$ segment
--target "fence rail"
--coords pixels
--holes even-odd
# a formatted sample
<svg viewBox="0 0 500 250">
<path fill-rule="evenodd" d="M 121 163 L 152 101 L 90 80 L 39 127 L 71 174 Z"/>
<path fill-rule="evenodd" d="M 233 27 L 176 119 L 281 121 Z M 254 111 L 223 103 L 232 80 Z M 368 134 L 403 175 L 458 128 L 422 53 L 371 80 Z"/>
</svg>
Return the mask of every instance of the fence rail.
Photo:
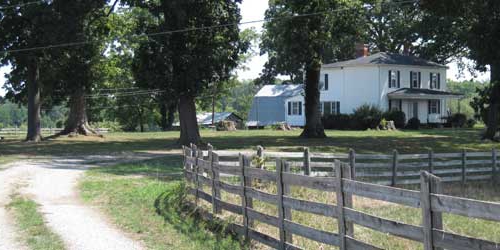
<svg viewBox="0 0 500 250">
<path fill-rule="evenodd" d="M 259 159 L 263 163 L 258 165 L 262 168 L 277 158 L 286 160 L 290 167 L 306 175 L 315 176 L 334 176 L 334 169 L 332 163 L 336 160 L 347 162 L 353 167 L 353 179 L 384 185 L 415 184 L 420 184 L 420 172 L 424 170 L 441 178 L 441 182 L 460 182 L 464 184 L 468 181 L 481 180 L 494 180 L 500 178 L 500 174 L 498 170 L 498 154 L 495 148 L 488 152 L 469 152 L 465 150 L 455 153 L 436 153 L 431 150 L 425 154 L 400 154 L 395 149 L 392 154 L 358 154 L 352 149 L 347 154 L 337 153 L 315 153 L 306 148 L 301 152 L 265 152 L 263 148 L 259 146 L 256 151 L 237 152 L 233 151 L 215 151 L 221 159 L 221 163 L 228 169 L 239 165 L 238 158 L 240 153 L 252 159 Z M 204 156 L 208 156 L 209 151 L 202 151 Z"/>
<path fill-rule="evenodd" d="M 275 249 L 301 249 L 293 244 L 293 235 L 298 235 L 311 240 L 345 249 L 380 249 L 356 239 L 353 225 L 357 224 L 374 230 L 415 241 L 421 242 L 426 250 L 435 249 L 499 249 L 499 243 L 454 234 L 443 230 L 442 213 L 447 213 L 500 222 L 500 203 L 487 202 L 456 197 L 441 194 L 442 179 L 423 170 L 419 175 L 420 191 L 385 186 L 353 180 L 354 169 L 352 165 L 335 160 L 333 164 L 333 176 L 325 177 L 306 176 L 296 172 L 291 172 L 290 163 L 281 159 L 276 159 L 276 171 L 260 169 L 247 155 L 238 154 L 238 165 L 228 165 L 221 163 L 220 159 L 224 154 L 217 153 L 210 147 L 207 155 L 193 144 L 190 148 L 184 148 L 184 171 L 186 180 L 192 184 L 188 189 L 189 193 L 195 197 L 195 204 L 198 205 L 200 199 L 212 204 L 212 212 L 208 218 L 214 218 L 224 210 L 242 216 L 242 224 L 230 223 L 229 227 L 232 231 L 241 235 L 247 240 L 252 239 Z M 364 213 L 353 208 L 352 197 L 355 195 L 421 209 L 422 213 L 421 226 L 412 225 Z M 293 221 L 291 210 L 300 211 L 329 217 L 337 220 L 338 232 L 330 232 L 303 225 Z M 335 205 L 293 198 L 290 192 L 290 186 L 298 186 L 330 192 L 336 195 Z M 278 212 L 277 216 L 266 214 L 255 210 L 253 206 L 254 199 L 276 206 Z M 279 232 L 279 239 L 257 231 L 253 227 L 255 220 L 277 228 Z M 272 194 L 259 190 L 253 184 L 255 180 L 270 182 L 276 186 L 277 194 Z M 223 201 L 221 197 L 221 190 L 241 196 L 241 204 L 238 205 Z M 223 173 L 233 175 L 239 180 L 239 185 L 222 181 L 220 177 Z M 211 193 L 203 192 L 203 186 L 210 187 Z"/>
</svg>

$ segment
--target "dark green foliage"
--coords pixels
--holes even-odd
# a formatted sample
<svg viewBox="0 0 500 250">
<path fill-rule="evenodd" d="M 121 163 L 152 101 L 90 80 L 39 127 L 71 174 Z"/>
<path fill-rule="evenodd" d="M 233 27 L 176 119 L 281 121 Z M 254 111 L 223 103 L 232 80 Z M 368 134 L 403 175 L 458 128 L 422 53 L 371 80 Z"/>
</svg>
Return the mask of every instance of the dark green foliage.
<svg viewBox="0 0 500 250">
<path fill-rule="evenodd" d="M 475 112 L 475 118 L 481 120 L 486 124 L 488 123 L 488 115 L 490 108 L 490 99 L 492 90 L 492 86 L 491 85 L 487 85 L 482 88 L 476 88 L 477 94 L 478 95 L 474 97 L 470 103 L 473 108 Z M 500 109 L 498 111 L 500 114 Z M 499 117 L 499 121 L 500 123 L 500 119 Z"/>
<path fill-rule="evenodd" d="M 467 117 L 465 114 L 459 113 L 455 113 L 457 114 L 453 114 L 450 118 L 450 122 L 452 126 L 452 127 L 461 128 L 465 126 L 467 121 Z"/>
<path fill-rule="evenodd" d="M 395 124 L 396 128 L 404 128 L 406 123 L 406 116 L 404 112 L 402 111 L 396 110 L 391 111 L 386 112 L 383 114 L 383 118 L 388 121 L 394 121 L 394 126 Z"/>
<path fill-rule="evenodd" d="M 415 117 L 408 120 L 408 122 L 406 126 L 407 129 L 416 130 L 418 130 L 420 127 L 420 120 L 417 118 Z"/>
<path fill-rule="evenodd" d="M 475 119 L 471 118 L 469 118 L 468 120 L 467 118 L 466 127 L 468 128 L 472 128 L 476 125 L 477 121 Z"/>
<path fill-rule="evenodd" d="M 378 107 L 365 104 L 355 109 L 353 114 L 352 117 L 354 123 L 353 126 L 356 129 L 364 130 L 367 129 L 376 129 L 380 123 L 380 122 L 382 118 L 382 112 Z"/>
<path fill-rule="evenodd" d="M 338 114 L 336 115 L 330 115 L 322 117 L 323 126 L 327 129 L 346 130 L 351 130 L 356 129 L 352 127 L 353 123 L 353 120 L 351 115 L 345 114 Z"/>
</svg>

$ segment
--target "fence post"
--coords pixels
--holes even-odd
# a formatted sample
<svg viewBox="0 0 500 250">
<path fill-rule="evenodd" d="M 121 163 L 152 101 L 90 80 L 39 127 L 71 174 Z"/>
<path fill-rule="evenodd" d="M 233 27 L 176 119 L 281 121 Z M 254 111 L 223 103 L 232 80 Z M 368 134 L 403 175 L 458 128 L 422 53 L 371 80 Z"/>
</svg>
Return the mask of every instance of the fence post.
<svg viewBox="0 0 500 250">
<path fill-rule="evenodd" d="M 421 176 L 420 180 L 421 184 L 421 203 L 422 215 L 423 237 L 424 250 L 431 250 L 435 249 L 437 250 L 442 248 L 434 248 L 433 229 L 443 230 L 442 212 L 433 212 L 431 205 L 431 194 L 437 194 L 442 193 L 442 187 L 440 178 L 433 175 L 425 171 L 421 171 Z"/>
<path fill-rule="evenodd" d="M 246 189 L 245 191 L 246 184 L 245 163 L 246 159 L 240 152 L 239 157 L 239 164 L 241 172 L 240 173 L 240 181 L 242 189 L 241 197 L 242 207 L 242 212 L 244 231 L 244 237 L 245 241 L 249 241 L 249 237 L 248 233 L 249 229 L 249 224 L 247 212 L 247 208 Z"/>
<path fill-rule="evenodd" d="M 461 180 L 463 187 L 466 183 L 466 171 L 467 159 L 466 150 L 464 149 L 462 149 L 461 157 L 462 159 L 462 167 L 461 165 L 462 171 L 462 180 Z"/>
<path fill-rule="evenodd" d="M 440 194 L 443 192 L 441 179 L 438 177 L 434 175 L 430 175 L 430 184 L 429 188 L 430 194 Z M 432 211 L 432 206 L 430 212 L 431 212 L 432 224 L 432 228 L 440 230 L 444 229 L 443 228 L 443 224 L 442 213 L 440 212 L 436 212 Z M 442 248 L 433 248 L 436 250 L 442 250 Z M 431 197 L 429 197 L 429 200 L 431 200 Z"/>
<path fill-rule="evenodd" d="M 494 147 L 492 150 L 492 180 L 494 183 L 497 179 L 497 168 L 496 170 L 497 164 L 497 151 Z"/>
<path fill-rule="evenodd" d="M 264 164 L 260 162 L 264 157 L 264 151 L 263 147 L 259 145 L 258 147 L 257 145 L 257 155 L 259 159 L 257 167 L 261 169 L 264 169 Z"/>
<path fill-rule="evenodd" d="M 395 186 L 397 182 L 397 175 L 398 157 L 398 151 L 394 149 L 393 154 L 392 171 L 391 186 Z"/>
<path fill-rule="evenodd" d="M 434 168 L 433 164 L 434 158 L 434 154 L 432 149 L 430 149 L 429 152 L 429 171 L 430 173 L 434 173 Z"/>
<path fill-rule="evenodd" d="M 337 200 L 336 204 L 337 212 L 338 234 L 339 238 L 339 250 L 346 250 L 346 242 L 345 238 L 346 234 L 346 227 L 344 215 L 344 210 L 343 208 L 344 204 L 344 200 L 342 182 L 343 173 L 342 168 L 339 160 L 335 160 L 334 164 L 335 170 L 335 178 L 336 196 Z"/>
<path fill-rule="evenodd" d="M 354 171 L 353 167 L 344 163 L 339 163 L 341 164 L 343 173 L 342 174 L 342 178 L 352 180 Z M 345 193 L 343 194 L 344 198 L 344 202 L 343 207 L 353 208 L 353 198 L 352 193 Z M 354 237 L 354 224 L 351 222 L 346 222 L 346 234 L 347 236 Z"/>
<path fill-rule="evenodd" d="M 353 148 L 349 149 L 349 162 L 351 170 L 351 177 L 354 181 L 356 178 L 356 169 L 355 165 L 356 161 L 356 154 Z"/>
<path fill-rule="evenodd" d="M 246 202 L 246 207 L 248 208 L 252 208 L 253 210 L 253 198 L 247 195 L 245 190 L 245 195 L 244 195 Z M 244 189 L 248 188 L 252 188 L 252 178 L 247 176 L 245 171 L 245 175 L 243 176 L 245 180 L 245 185 Z M 243 158 L 243 164 L 244 168 L 251 167 L 251 163 L 249 157 L 244 155 Z M 248 218 L 248 225 L 251 227 L 253 227 L 254 223 L 253 219 Z"/>
<path fill-rule="evenodd" d="M 217 154 L 213 152 L 213 148 L 209 148 L 209 152 L 210 166 L 212 181 L 212 201 L 213 215 L 218 214 L 220 213 L 220 209 L 218 206 L 218 202 L 216 201 L 220 200 L 219 178 L 218 165 L 217 167 L 218 162 L 218 158 L 219 158 Z"/>
<path fill-rule="evenodd" d="M 291 221 L 292 221 L 292 212 L 291 208 L 287 207 L 285 208 L 284 209 L 284 219 Z M 283 183 L 283 195 L 287 196 L 291 194 L 291 190 L 290 185 L 288 185 L 285 183 Z M 287 232 L 286 231 L 285 238 L 286 242 L 292 243 L 293 244 L 292 234 Z M 283 167 L 283 171 L 286 173 L 290 172 L 290 165 L 288 162 L 284 162 Z"/>
<path fill-rule="evenodd" d="M 423 242 L 424 250 L 433 250 L 432 229 L 431 205 L 430 202 L 430 188 L 429 175 L 426 171 L 422 171 L 420 177 L 420 181 L 421 189 L 420 193 L 421 197 L 422 221 L 423 233 Z"/>
<path fill-rule="evenodd" d="M 278 224 L 280 240 L 279 248 L 278 249 L 282 250 L 286 249 L 286 238 L 284 224 L 284 215 L 285 211 L 284 210 L 283 197 L 284 193 L 283 172 L 283 162 L 279 157 L 276 161 L 277 184 L 278 209 L 278 218 L 279 216 Z"/>
<path fill-rule="evenodd" d="M 304 147 L 304 174 L 308 176 L 311 175 L 311 167 L 310 163 L 311 161 L 310 156 L 309 149 L 308 147 Z"/>
<path fill-rule="evenodd" d="M 195 188 L 195 205 L 198 206 L 199 196 L 198 189 L 198 185 L 197 162 L 197 147 L 195 144 L 191 143 L 190 145 L 191 151 L 191 157 L 192 157 L 196 158 L 194 159 L 195 165 L 191 164 L 190 169 L 190 170 L 193 175 L 193 180 Z"/>
</svg>

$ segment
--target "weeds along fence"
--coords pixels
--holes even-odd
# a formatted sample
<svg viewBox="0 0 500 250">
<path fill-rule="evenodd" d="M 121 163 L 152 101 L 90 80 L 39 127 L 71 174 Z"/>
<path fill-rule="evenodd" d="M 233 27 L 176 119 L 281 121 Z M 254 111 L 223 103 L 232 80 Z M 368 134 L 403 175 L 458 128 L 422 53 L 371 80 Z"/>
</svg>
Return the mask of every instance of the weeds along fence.
<svg viewBox="0 0 500 250">
<path fill-rule="evenodd" d="M 425 171 L 419 174 L 420 191 L 409 190 L 353 180 L 354 166 L 337 160 L 332 163 L 333 176 L 325 177 L 309 176 L 292 171 L 292 164 L 285 160 L 277 159 L 273 170 L 260 169 L 259 162 L 252 162 L 249 156 L 238 154 L 238 165 L 224 163 L 216 152 L 210 149 L 204 158 L 204 152 L 193 146 L 184 148 L 184 170 L 188 191 L 193 197 L 197 206 L 204 201 L 213 211 L 207 213 L 207 218 L 214 219 L 224 211 L 241 217 L 241 223 L 229 223 L 228 228 L 248 241 L 254 240 L 275 249 L 302 249 L 294 243 L 295 237 L 303 238 L 342 249 L 381 249 L 357 239 L 354 225 L 365 227 L 376 231 L 422 243 L 425 250 L 436 249 L 500 249 L 499 243 L 460 235 L 443 230 L 443 213 L 449 213 L 467 217 L 500 222 L 500 203 L 486 202 L 451 196 L 442 194 L 442 179 Z M 413 225 L 372 215 L 356 210 L 353 205 L 353 196 L 398 204 L 421 211 L 421 225 Z M 336 221 L 338 229 L 329 231 L 302 224 L 293 219 L 292 210 L 326 217 Z M 333 196 L 335 202 L 330 204 L 294 198 L 291 187 L 303 187 Z M 270 225 L 278 230 L 278 238 L 259 231 L 254 226 L 256 222 Z M 264 203 L 277 209 L 277 215 L 266 214 L 254 207 L 255 203 Z M 223 199 L 222 192 L 240 197 L 237 204 Z M 264 192 L 259 187 L 263 182 L 275 188 L 275 192 Z"/>
<path fill-rule="evenodd" d="M 337 160 L 349 163 L 353 169 L 353 179 L 377 184 L 394 186 L 398 184 L 420 184 L 420 171 L 424 170 L 437 176 L 444 182 L 460 182 L 464 184 L 468 181 L 495 179 L 500 176 L 498 168 L 499 157 L 496 149 L 486 152 L 469 152 L 464 149 L 460 152 L 452 153 L 435 153 L 431 150 L 424 154 L 399 154 L 397 150 L 393 150 L 391 154 L 358 154 L 352 149 L 347 153 L 315 153 L 306 148 L 301 152 L 265 152 L 263 148 L 259 146 L 256 151 L 246 151 L 241 153 L 249 157 L 259 167 L 264 168 L 268 165 L 273 165 L 275 160 L 279 158 L 287 161 L 294 172 L 301 172 L 305 175 L 314 176 L 333 176 L 334 169 L 332 163 Z M 216 151 L 223 164 L 237 166 L 240 152 L 230 151 Z M 204 157 L 208 156 L 209 151 L 203 151 Z"/>
</svg>

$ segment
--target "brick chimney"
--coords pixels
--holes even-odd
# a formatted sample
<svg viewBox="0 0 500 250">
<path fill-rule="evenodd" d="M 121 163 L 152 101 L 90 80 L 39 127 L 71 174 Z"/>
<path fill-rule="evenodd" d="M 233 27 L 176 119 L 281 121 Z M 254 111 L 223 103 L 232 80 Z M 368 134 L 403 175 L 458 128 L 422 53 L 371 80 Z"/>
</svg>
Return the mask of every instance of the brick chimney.
<svg viewBox="0 0 500 250">
<path fill-rule="evenodd" d="M 355 48 L 356 52 L 356 58 L 365 57 L 369 56 L 369 50 L 367 44 L 359 43 L 357 43 Z"/>
</svg>

